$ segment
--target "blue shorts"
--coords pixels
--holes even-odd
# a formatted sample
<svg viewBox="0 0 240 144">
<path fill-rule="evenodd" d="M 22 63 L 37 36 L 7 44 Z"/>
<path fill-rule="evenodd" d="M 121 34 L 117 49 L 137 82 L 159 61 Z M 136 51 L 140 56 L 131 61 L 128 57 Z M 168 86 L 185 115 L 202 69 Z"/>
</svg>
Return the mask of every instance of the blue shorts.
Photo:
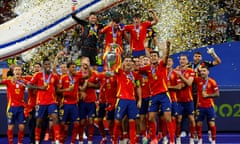
<svg viewBox="0 0 240 144">
<path fill-rule="evenodd" d="M 122 120 L 125 115 L 127 114 L 128 119 L 136 119 L 137 114 L 138 110 L 136 103 L 136 101 L 134 100 L 118 99 L 118 102 L 116 104 L 115 115 L 115 119 L 120 120 Z"/>
<path fill-rule="evenodd" d="M 106 116 L 107 114 L 107 120 L 114 120 L 115 109 L 114 109 L 110 111 L 107 111 Z"/>
<path fill-rule="evenodd" d="M 15 124 L 16 120 L 18 123 L 19 124 L 24 124 L 26 122 L 24 116 L 24 107 L 22 106 L 18 106 L 20 107 L 10 107 L 7 112 L 8 124 Z"/>
<path fill-rule="evenodd" d="M 177 111 L 179 111 L 178 107 L 178 103 L 176 102 L 172 102 L 172 109 L 171 110 L 172 116 L 177 116 L 179 112 Z"/>
<path fill-rule="evenodd" d="M 194 105 L 193 101 L 189 102 L 178 102 L 178 114 L 181 115 L 186 115 L 184 114 L 189 115 L 194 115 Z"/>
<path fill-rule="evenodd" d="M 96 106 L 95 102 L 86 102 L 80 101 L 79 104 L 79 115 L 80 119 L 93 118 L 95 118 L 96 114 Z"/>
<path fill-rule="evenodd" d="M 163 112 L 167 112 L 171 111 L 171 103 L 170 98 L 168 94 L 169 93 L 160 93 L 162 94 L 158 94 L 150 97 L 149 106 L 148 111 L 151 112 L 159 112 L 159 108 L 161 108 L 161 113 L 162 112 L 165 113 Z M 159 106 L 161 105 L 161 107 Z"/>
<path fill-rule="evenodd" d="M 35 114 L 36 118 L 42 118 L 46 116 L 46 112 L 48 115 L 52 114 L 58 114 L 58 108 L 57 104 L 52 104 L 48 105 L 36 105 L 35 108 L 36 112 Z"/>
<path fill-rule="evenodd" d="M 146 55 L 146 51 L 145 50 L 142 50 L 138 51 L 132 51 L 132 56 L 134 57 L 145 56 Z"/>
<path fill-rule="evenodd" d="M 140 109 L 139 110 L 139 114 L 142 115 L 146 115 L 148 112 L 148 110 L 149 98 L 143 98 L 142 100 L 142 104 Z"/>
<path fill-rule="evenodd" d="M 197 123 L 199 121 L 204 121 L 204 118 L 207 117 L 207 122 L 214 121 L 215 121 L 216 115 L 216 114 L 213 107 L 208 108 L 204 108 L 198 107 L 196 110 L 196 119 Z"/>
<path fill-rule="evenodd" d="M 77 104 L 65 104 L 60 108 L 59 115 L 60 121 L 67 122 L 69 119 L 72 123 L 73 122 L 79 121 L 78 106 Z"/>
<path fill-rule="evenodd" d="M 100 103 L 98 108 L 96 114 L 98 118 L 104 118 L 106 115 L 106 110 L 105 110 L 107 106 L 105 103 Z"/>
</svg>

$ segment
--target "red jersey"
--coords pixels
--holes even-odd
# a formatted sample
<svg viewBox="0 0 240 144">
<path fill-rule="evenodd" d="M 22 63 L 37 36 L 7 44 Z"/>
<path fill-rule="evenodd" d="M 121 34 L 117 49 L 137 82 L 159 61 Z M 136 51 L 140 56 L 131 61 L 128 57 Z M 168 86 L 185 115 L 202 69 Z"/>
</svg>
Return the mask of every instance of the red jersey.
<svg viewBox="0 0 240 144">
<path fill-rule="evenodd" d="M 139 69 L 141 72 L 146 73 L 147 73 L 149 80 L 150 89 L 151 93 L 151 96 L 154 96 L 158 94 L 163 93 L 168 91 L 167 84 L 167 70 L 166 66 L 163 61 L 159 61 L 161 62 L 156 66 L 150 66 L 152 65 L 145 66 Z"/>
<path fill-rule="evenodd" d="M 59 78 L 57 74 L 53 73 L 49 74 L 45 74 L 45 78 L 42 77 L 44 76 L 43 72 L 37 72 L 33 77 L 30 83 L 33 85 L 42 86 L 44 86 L 44 79 L 48 81 L 49 81 L 48 86 L 46 90 L 37 90 L 37 97 L 36 104 L 41 105 L 47 105 L 57 103 L 57 99 L 55 90 L 59 81 Z"/>
<path fill-rule="evenodd" d="M 124 27 L 125 30 L 129 32 L 131 36 L 130 39 L 130 47 L 132 51 L 140 51 L 145 50 L 144 43 L 146 38 L 147 28 L 151 26 L 151 22 L 149 21 L 145 21 L 147 22 L 142 22 L 139 27 L 137 27 L 133 24 L 127 25 Z"/>
<path fill-rule="evenodd" d="M 177 92 L 177 96 L 178 102 L 189 102 L 193 100 L 192 91 L 192 86 L 189 86 L 185 85 L 185 87 L 184 87 L 180 90 Z M 193 77 L 195 77 L 195 73 L 193 69 L 189 68 L 185 69 L 187 70 L 182 70 L 181 72 L 183 76 L 187 79 L 189 79 L 191 77 L 195 78 Z"/>
<path fill-rule="evenodd" d="M 7 104 L 7 108 L 8 110 L 10 106 L 13 107 L 23 106 L 25 105 L 24 98 L 24 94 L 26 81 L 22 80 L 24 79 L 17 80 L 19 81 L 14 82 L 10 79 L 5 79 L 7 80 L 2 80 L 2 84 L 5 84 L 7 88 L 7 98 L 8 102 Z"/>
<path fill-rule="evenodd" d="M 108 25 L 109 26 L 106 26 L 102 29 L 101 29 L 100 33 L 105 33 L 105 46 L 109 46 L 111 43 L 115 43 L 119 45 L 120 47 L 124 46 L 122 44 L 123 30 L 117 29 L 118 30 L 113 30 L 113 27 Z"/>
<path fill-rule="evenodd" d="M 116 77 L 113 76 L 109 77 L 105 75 L 107 74 L 103 73 L 100 73 L 102 74 L 98 74 L 98 77 L 100 81 L 100 94 L 99 99 L 101 103 L 105 103 L 106 101 L 106 103 L 115 104 L 116 101 L 117 85 Z"/>
<path fill-rule="evenodd" d="M 180 82 L 181 84 L 181 79 L 180 79 L 175 71 L 171 70 L 169 72 L 168 70 L 167 80 L 168 86 L 175 86 L 179 84 Z M 169 89 L 170 97 L 172 102 L 177 102 L 177 90 L 171 89 Z"/>
<path fill-rule="evenodd" d="M 214 106 L 214 102 L 213 98 L 203 98 L 202 93 L 205 88 L 207 94 L 211 94 L 215 93 L 218 89 L 218 86 L 215 80 L 211 78 L 209 78 L 206 80 L 203 79 L 199 77 L 195 79 L 195 81 L 197 85 L 197 95 L 198 93 L 197 106 L 200 107 L 207 108 L 212 107 Z"/>
<path fill-rule="evenodd" d="M 82 77 L 81 73 L 79 73 L 77 74 L 73 76 L 72 76 L 68 74 L 63 74 L 60 78 L 60 87 L 64 89 L 66 88 L 70 88 L 68 87 L 73 86 L 73 90 L 72 91 L 68 91 L 64 92 L 63 93 L 62 103 L 65 104 L 74 104 L 78 103 L 78 90 L 80 79 L 82 79 Z"/>
<path fill-rule="evenodd" d="M 28 100 L 27 105 L 29 106 L 27 106 L 29 111 L 30 111 L 35 107 L 36 103 L 36 96 L 37 90 L 29 89 L 28 90 Z M 30 81 L 31 81 L 31 80 L 33 76 L 29 75 L 28 75 L 24 77 L 25 80 Z"/>
<path fill-rule="evenodd" d="M 119 99 L 135 100 L 135 81 L 138 80 L 138 76 L 136 72 L 125 72 L 121 69 L 118 69 L 120 70 L 116 73 L 115 73 L 117 84 L 117 97 L 121 98 Z"/>
<path fill-rule="evenodd" d="M 84 98 L 84 102 L 96 102 L 97 98 L 96 90 L 95 89 L 91 87 L 87 87 L 85 91 L 86 95 L 85 100 Z M 93 83 L 95 84 L 99 82 L 98 80 L 97 73 L 96 71 L 92 71 L 91 77 L 88 79 L 88 82 Z M 81 73 L 82 73 L 81 69 L 80 72 Z"/>
<path fill-rule="evenodd" d="M 139 74 L 140 82 L 141 86 L 142 98 L 146 98 L 150 97 L 151 94 L 150 89 L 149 82 L 147 74 Z"/>
</svg>

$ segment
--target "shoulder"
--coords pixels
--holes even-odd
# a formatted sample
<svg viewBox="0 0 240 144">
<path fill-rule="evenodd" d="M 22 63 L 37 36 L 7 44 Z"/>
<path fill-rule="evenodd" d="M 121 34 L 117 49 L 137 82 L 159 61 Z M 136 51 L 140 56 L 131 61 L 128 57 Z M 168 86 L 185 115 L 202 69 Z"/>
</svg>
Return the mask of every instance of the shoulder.
<svg viewBox="0 0 240 144">
<path fill-rule="evenodd" d="M 149 27 L 147 26 L 151 26 L 151 21 L 145 21 L 141 23 L 141 25 L 145 26 Z"/>
</svg>

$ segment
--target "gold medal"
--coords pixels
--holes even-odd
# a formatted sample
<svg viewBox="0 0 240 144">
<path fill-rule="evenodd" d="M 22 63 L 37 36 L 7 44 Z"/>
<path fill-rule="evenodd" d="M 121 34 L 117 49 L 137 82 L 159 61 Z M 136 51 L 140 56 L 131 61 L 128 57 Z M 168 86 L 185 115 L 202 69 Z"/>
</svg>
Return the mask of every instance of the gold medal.
<svg viewBox="0 0 240 144">
<path fill-rule="evenodd" d="M 153 75 L 154 80 L 157 80 L 158 78 L 156 74 Z"/>
<path fill-rule="evenodd" d="M 207 93 L 206 90 L 203 90 L 202 93 L 203 97 L 206 97 Z"/>
<path fill-rule="evenodd" d="M 70 84 L 69 88 L 73 90 L 74 88 L 74 84 Z"/>
<path fill-rule="evenodd" d="M 109 83 L 107 83 L 107 88 L 110 89 L 111 89 L 111 84 Z"/>
<path fill-rule="evenodd" d="M 116 43 L 117 39 L 115 36 L 113 39 L 113 43 Z"/>
<path fill-rule="evenodd" d="M 48 87 L 48 83 L 44 82 L 44 86 L 47 87 Z"/>
</svg>

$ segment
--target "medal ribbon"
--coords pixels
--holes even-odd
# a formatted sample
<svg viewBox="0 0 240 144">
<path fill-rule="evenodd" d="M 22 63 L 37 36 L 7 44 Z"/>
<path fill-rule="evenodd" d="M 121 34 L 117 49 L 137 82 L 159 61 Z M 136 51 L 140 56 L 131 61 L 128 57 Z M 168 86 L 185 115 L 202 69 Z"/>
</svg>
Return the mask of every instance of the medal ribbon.
<svg viewBox="0 0 240 144">
<path fill-rule="evenodd" d="M 170 70 L 167 77 L 167 80 L 170 80 L 171 75 L 173 71 L 171 68 L 171 72 Z"/>
<path fill-rule="evenodd" d="M 74 81 L 73 77 L 69 74 L 68 76 L 70 81 L 70 84 L 73 85 L 75 81 Z"/>
<path fill-rule="evenodd" d="M 44 83 L 45 83 L 49 84 L 52 74 L 51 72 L 47 80 L 46 79 L 46 75 L 44 70 L 43 73 L 43 79 Z"/>
<path fill-rule="evenodd" d="M 202 90 L 205 91 L 206 91 L 206 90 L 208 83 L 208 77 L 205 83 L 202 87 Z"/>
<path fill-rule="evenodd" d="M 134 29 L 137 34 L 138 37 L 140 34 L 140 26 L 139 24 L 138 29 L 135 23 L 134 25 Z"/>
<path fill-rule="evenodd" d="M 116 42 L 117 38 L 118 28 L 115 34 L 114 27 L 112 25 L 112 38 L 113 42 Z"/>
</svg>

